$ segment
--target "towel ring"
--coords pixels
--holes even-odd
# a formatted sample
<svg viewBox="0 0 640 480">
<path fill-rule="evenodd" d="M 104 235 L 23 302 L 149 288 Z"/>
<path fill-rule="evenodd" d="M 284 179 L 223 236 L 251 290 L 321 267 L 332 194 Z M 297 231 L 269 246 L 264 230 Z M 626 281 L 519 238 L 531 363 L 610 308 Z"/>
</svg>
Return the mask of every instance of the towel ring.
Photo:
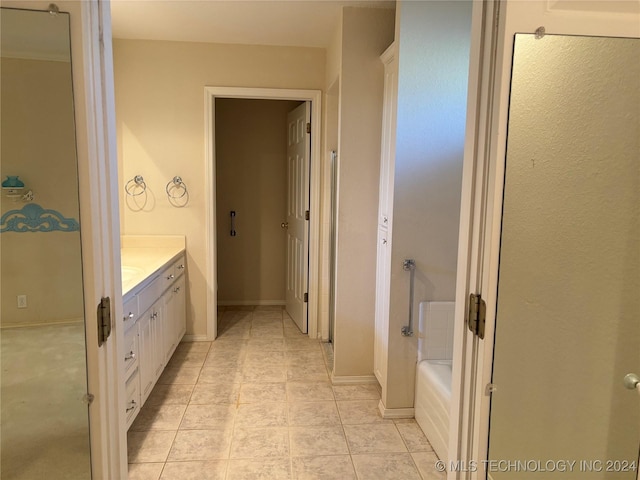
<svg viewBox="0 0 640 480">
<path fill-rule="evenodd" d="M 141 175 L 137 175 L 131 179 L 126 183 L 125 188 L 126 193 L 131 196 L 137 196 L 141 195 L 145 192 L 147 187 L 145 181 Z M 136 189 L 140 190 L 136 193 Z"/>
<path fill-rule="evenodd" d="M 172 180 L 168 182 L 165 189 L 169 199 L 179 199 L 183 197 L 188 193 L 186 185 L 182 180 L 180 176 L 174 176 Z"/>
</svg>

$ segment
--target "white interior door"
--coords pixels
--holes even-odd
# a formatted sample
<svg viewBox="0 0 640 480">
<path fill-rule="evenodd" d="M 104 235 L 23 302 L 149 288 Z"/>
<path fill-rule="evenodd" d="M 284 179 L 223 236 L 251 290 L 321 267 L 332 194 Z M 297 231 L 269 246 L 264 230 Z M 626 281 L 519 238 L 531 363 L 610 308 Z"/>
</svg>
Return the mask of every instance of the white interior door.
<svg viewBox="0 0 640 480">
<path fill-rule="evenodd" d="M 309 201 L 310 136 L 307 132 L 311 111 L 310 102 L 305 102 L 289 113 L 287 121 L 288 135 L 287 160 L 288 189 L 287 196 L 287 261 L 286 284 L 286 309 L 288 313 L 303 333 L 307 333 L 307 303 L 305 297 L 308 291 L 308 269 L 309 235 L 308 219 Z"/>
</svg>

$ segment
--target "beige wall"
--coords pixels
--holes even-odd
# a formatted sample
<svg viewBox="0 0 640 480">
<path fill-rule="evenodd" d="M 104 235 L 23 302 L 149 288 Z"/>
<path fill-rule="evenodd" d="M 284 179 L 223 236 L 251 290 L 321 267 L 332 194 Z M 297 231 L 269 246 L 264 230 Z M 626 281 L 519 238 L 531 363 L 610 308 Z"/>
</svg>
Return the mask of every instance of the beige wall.
<svg viewBox="0 0 640 480">
<path fill-rule="evenodd" d="M 285 297 L 286 247 L 286 230 L 281 228 L 281 223 L 286 221 L 287 195 L 287 114 L 301 102 L 289 101 L 226 99 L 217 99 L 215 121 L 216 137 L 216 183 L 218 304 L 284 304 Z M 235 224 L 236 236 L 230 236 L 230 210 L 236 211 Z"/>
<path fill-rule="evenodd" d="M 359 8 L 344 8 L 341 33 L 340 106 L 337 257 L 336 282 L 336 327 L 334 347 L 334 376 L 373 376 L 373 347 L 376 257 L 376 231 L 378 196 L 383 85 L 383 66 L 379 57 L 394 39 L 394 10 Z"/>
<path fill-rule="evenodd" d="M 1 169 L 2 181 L 9 175 L 18 175 L 27 188 L 35 193 L 34 203 L 79 221 L 78 188 L 70 63 L 66 62 L 2 58 L 2 90 Z M 80 233 L 72 232 L 2 232 L 1 244 L 2 326 L 77 321 L 83 319 L 82 275 Z M 27 204 L 21 200 L 15 202 L 4 195 L 0 198 L 2 215 L 10 210 L 20 209 Z M 18 310 L 16 295 L 27 295 L 28 308 Z"/>
<path fill-rule="evenodd" d="M 189 280 L 187 332 L 193 335 L 206 335 L 205 226 L 205 177 L 204 86 L 221 86 L 312 89 L 323 90 L 325 81 L 325 53 L 324 49 L 210 44 L 179 42 L 114 40 L 115 91 L 120 181 L 121 186 L 136 174 L 143 174 L 148 186 L 148 202 L 142 211 L 133 211 L 121 202 L 122 234 L 180 234 L 186 236 Z M 180 175 L 189 187 L 190 203 L 184 208 L 175 208 L 168 203 L 164 190 L 166 183 L 175 175 Z"/>
<path fill-rule="evenodd" d="M 471 2 L 407 1 L 400 4 L 396 34 L 399 64 L 396 149 L 394 189 L 389 334 L 388 381 L 382 398 L 387 409 L 413 407 L 417 337 L 403 337 L 400 332 L 408 320 L 409 273 L 402 269 L 403 259 L 414 259 L 416 263 L 414 301 L 414 332 L 418 327 L 419 301 L 453 301 L 455 296 L 458 233 L 465 127 L 471 20 Z"/>
</svg>

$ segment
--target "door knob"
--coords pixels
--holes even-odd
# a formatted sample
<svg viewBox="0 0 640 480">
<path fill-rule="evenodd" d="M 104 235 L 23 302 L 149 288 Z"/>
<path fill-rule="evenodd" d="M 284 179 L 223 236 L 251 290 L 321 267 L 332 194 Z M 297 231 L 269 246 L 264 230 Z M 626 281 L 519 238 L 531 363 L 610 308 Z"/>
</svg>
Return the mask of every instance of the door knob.
<svg viewBox="0 0 640 480">
<path fill-rule="evenodd" d="M 624 377 L 623 382 L 624 386 L 628 389 L 632 390 L 637 389 L 640 394 L 640 378 L 639 376 L 633 373 L 629 373 Z"/>
<path fill-rule="evenodd" d="M 288 229 L 288 222 L 282 222 L 281 224 L 281 228 L 284 229 Z"/>
</svg>

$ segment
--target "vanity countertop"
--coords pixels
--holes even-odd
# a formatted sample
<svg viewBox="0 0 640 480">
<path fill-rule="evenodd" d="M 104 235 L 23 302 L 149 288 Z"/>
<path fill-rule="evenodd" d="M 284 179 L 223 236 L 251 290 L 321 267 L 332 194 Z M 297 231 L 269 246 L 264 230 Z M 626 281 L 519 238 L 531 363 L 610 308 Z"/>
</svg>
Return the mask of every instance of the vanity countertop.
<svg viewBox="0 0 640 480">
<path fill-rule="evenodd" d="M 137 235 L 135 236 L 122 236 L 121 241 L 122 293 L 125 297 L 148 278 L 152 276 L 185 251 L 185 236 L 147 236 Z"/>
</svg>

